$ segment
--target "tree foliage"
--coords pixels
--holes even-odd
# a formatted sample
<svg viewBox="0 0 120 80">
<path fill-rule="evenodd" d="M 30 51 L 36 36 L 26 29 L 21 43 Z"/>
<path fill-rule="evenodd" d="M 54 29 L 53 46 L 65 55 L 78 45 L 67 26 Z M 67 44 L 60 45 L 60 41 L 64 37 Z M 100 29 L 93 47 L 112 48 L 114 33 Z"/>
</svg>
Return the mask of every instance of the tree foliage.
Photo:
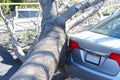
<svg viewBox="0 0 120 80">
<path fill-rule="evenodd" d="M 23 2 L 25 0 L 11 0 L 11 2 Z"/>
</svg>

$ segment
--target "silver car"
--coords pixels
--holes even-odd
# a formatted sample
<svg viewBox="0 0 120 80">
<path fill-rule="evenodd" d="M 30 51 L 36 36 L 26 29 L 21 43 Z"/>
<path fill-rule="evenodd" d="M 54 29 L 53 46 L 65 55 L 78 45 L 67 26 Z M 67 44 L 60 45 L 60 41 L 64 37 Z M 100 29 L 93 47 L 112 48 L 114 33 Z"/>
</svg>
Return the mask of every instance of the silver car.
<svg viewBox="0 0 120 80">
<path fill-rule="evenodd" d="M 69 43 L 69 51 L 67 54 L 67 65 L 66 69 L 67 73 L 68 74 L 81 79 L 84 80 L 120 80 L 120 12 L 118 12 L 116 13 L 104 20 L 100 22 L 91 29 L 87 31 L 84 31 L 80 33 L 73 36 L 70 36 Z"/>
</svg>

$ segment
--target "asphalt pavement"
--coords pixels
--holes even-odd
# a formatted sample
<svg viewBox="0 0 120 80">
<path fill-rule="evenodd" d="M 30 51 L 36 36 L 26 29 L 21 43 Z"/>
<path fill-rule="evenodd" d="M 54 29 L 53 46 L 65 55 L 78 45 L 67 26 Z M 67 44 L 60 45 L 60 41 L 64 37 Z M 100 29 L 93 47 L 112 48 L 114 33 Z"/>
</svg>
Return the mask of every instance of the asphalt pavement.
<svg viewBox="0 0 120 80">
<path fill-rule="evenodd" d="M 0 80 L 9 80 L 9 79 L 18 69 L 22 63 L 21 62 L 18 58 L 15 58 L 11 52 L 6 50 L 6 49 L 1 46 L 0 47 Z"/>
</svg>

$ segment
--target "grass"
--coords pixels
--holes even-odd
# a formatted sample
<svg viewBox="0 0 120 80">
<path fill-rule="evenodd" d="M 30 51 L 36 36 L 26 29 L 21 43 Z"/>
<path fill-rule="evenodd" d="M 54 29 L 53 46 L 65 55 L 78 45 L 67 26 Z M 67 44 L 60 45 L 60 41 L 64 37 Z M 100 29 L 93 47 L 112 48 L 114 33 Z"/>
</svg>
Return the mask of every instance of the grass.
<svg viewBox="0 0 120 80">
<path fill-rule="evenodd" d="M 20 32 L 21 36 L 25 38 L 32 38 L 36 36 L 36 33 L 33 31 L 24 31 Z"/>
<path fill-rule="evenodd" d="M 33 26 L 30 26 L 29 24 L 29 28 L 27 28 L 20 32 L 20 35 L 24 38 L 32 38 L 36 37 L 37 33 L 37 28 Z"/>
<path fill-rule="evenodd" d="M 2 18 L 0 16 L 0 22 L 2 22 Z"/>
</svg>

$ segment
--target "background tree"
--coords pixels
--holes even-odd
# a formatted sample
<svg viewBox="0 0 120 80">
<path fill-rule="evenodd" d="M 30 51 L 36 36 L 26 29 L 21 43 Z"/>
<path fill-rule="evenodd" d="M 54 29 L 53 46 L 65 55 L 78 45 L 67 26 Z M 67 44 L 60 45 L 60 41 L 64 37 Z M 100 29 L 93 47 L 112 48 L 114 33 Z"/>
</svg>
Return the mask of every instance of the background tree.
<svg viewBox="0 0 120 80">
<path fill-rule="evenodd" d="M 12 3 L 19 3 L 24 2 L 24 0 L 11 0 Z M 10 9 L 11 11 L 15 11 L 15 7 L 19 5 L 10 5 Z"/>
<path fill-rule="evenodd" d="M 4 14 L 7 14 L 11 12 L 11 11 L 15 11 L 15 6 L 19 6 L 17 5 L 10 5 L 8 4 L 3 6 L 4 10 Z M 17 3 L 25 1 L 23 0 L 0 0 L 0 3 L 8 3 L 12 2 L 15 3 L 16 2 Z"/>
<path fill-rule="evenodd" d="M 60 66 L 64 66 L 64 64 L 61 64 L 61 60 L 64 60 L 65 58 L 66 49 L 67 37 L 65 30 L 66 26 L 65 27 L 65 22 L 73 16 L 77 11 L 85 9 L 91 7 L 90 11 L 87 11 L 82 14 L 80 14 L 79 19 L 77 17 L 72 20 L 71 23 L 72 27 L 76 26 L 76 25 L 99 10 L 102 5 L 104 1 L 105 0 L 98 0 L 86 1 L 77 3 L 72 6 L 67 10 L 61 14 L 61 13 L 58 14 L 59 9 L 58 11 L 59 5 L 55 6 L 56 2 L 57 4 L 56 0 L 43 0 L 39 0 L 43 11 L 42 20 L 41 27 L 42 25 L 42 31 L 40 35 L 37 40 L 37 44 L 36 44 L 30 49 L 28 54 L 26 55 L 26 59 L 25 61 L 18 71 L 12 76 L 10 80 L 51 80 L 54 73 L 58 65 L 59 62 Z M 61 2 L 61 0 L 57 0 L 59 2 Z M 53 7 L 54 6 L 56 7 Z"/>
</svg>

